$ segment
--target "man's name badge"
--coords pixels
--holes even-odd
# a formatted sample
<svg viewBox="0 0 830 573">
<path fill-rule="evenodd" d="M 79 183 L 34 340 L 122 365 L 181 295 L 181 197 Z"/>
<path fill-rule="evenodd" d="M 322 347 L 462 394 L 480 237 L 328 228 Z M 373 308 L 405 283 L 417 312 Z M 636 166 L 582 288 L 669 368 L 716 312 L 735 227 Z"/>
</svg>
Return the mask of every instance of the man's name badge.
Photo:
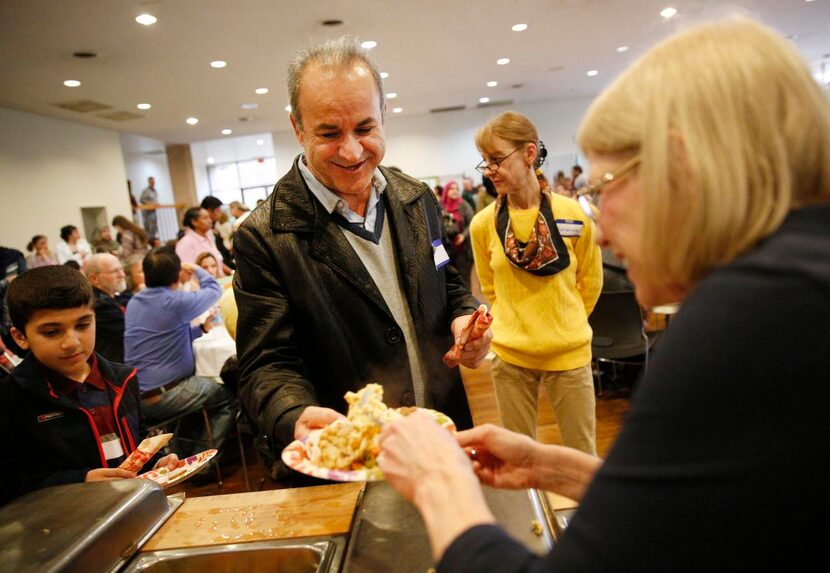
<svg viewBox="0 0 830 573">
<path fill-rule="evenodd" d="M 449 256 L 444 247 L 440 239 L 436 239 L 436 240 L 432 242 L 433 253 L 433 257 L 436 269 L 439 269 L 449 263 Z"/>
<path fill-rule="evenodd" d="M 559 232 L 562 237 L 580 237 L 583 229 L 583 222 L 576 220 L 557 219 L 556 224 Z"/>
<path fill-rule="evenodd" d="M 101 436 L 102 449 L 107 460 L 115 459 L 125 455 L 122 448 L 120 440 L 115 433 L 112 433 Z"/>
</svg>

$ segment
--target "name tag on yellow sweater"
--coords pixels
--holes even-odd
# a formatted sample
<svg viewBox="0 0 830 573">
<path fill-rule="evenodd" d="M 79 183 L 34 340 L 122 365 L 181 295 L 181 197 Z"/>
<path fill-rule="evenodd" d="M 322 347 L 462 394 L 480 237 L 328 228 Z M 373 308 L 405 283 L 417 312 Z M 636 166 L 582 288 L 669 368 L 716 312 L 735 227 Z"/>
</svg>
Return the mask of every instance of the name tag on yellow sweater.
<svg viewBox="0 0 830 573">
<path fill-rule="evenodd" d="M 576 220 L 557 219 L 556 224 L 560 234 L 563 237 L 580 237 L 584 226 L 583 222 Z"/>
</svg>

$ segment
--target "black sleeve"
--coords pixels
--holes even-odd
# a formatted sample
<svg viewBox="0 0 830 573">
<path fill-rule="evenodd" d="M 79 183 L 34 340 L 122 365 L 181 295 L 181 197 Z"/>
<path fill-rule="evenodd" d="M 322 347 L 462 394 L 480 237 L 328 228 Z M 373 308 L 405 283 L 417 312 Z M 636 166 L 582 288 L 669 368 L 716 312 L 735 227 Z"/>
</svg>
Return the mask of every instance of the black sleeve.
<svg viewBox="0 0 830 573">
<path fill-rule="evenodd" d="M 479 573 L 483 572 L 494 573 L 529 573 L 555 571 L 549 564 L 550 556 L 543 558 L 532 553 L 522 545 L 508 536 L 498 526 L 488 525 L 479 525 L 471 528 L 454 540 L 444 553 L 437 567 L 438 573 Z"/>
<path fill-rule="evenodd" d="M 248 414 L 263 432 L 273 436 L 277 443 L 288 444 L 293 440 L 294 425 L 301 412 L 306 406 L 319 404 L 296 341 L 289 302 L 273 269 L 269 267 L 271 255 L 252 225 L 243 225 L 237 232 L 235 239 L 238 269 L 234 279 L 234 292 L 239 312 L 237 331 L 237 347 L 240 372 L 240 399 Z"/>
<path fill-rule="evenodd" d="M 828 433 L 822 423 L 827 414 L 830 355 L 826 350 L 826 326 L 830 321 L 830 305 L 822 288 L 797 278 L 766 273 L 727 272 L 707 280 L 684 302 L 655 351 L 645 378 L 639 382 L 624 426 L 607 458 L 591 484 L 565 533 L 544 562 L 546 572 L 603 571 L 808 570 L 799 564 L 822 549 L 827 528 L 827 487 L 816 457 L 828 452 Z M 446 553 L 440 571 L 532 571 L 537 566 L 501 536 L 487 530 L 472 530 L 458 538 Z M 516 561 L 515 568 L 500 568 L 508 560 Z"/>
<path fill-rule="evenodd" d="M 28 447 L 25 435 L 21 436 L 19 428 L 15 428 L 15 410 L 21 407 L 16 403 L 12 379 L 6 378 L 0 384 L 0 506 L 28 492 L 50 486 L 83 482 L 88 471 L 94 468 L 80 468 L 31 472 L 30 456 L 35 455 Z"/>
</svg>

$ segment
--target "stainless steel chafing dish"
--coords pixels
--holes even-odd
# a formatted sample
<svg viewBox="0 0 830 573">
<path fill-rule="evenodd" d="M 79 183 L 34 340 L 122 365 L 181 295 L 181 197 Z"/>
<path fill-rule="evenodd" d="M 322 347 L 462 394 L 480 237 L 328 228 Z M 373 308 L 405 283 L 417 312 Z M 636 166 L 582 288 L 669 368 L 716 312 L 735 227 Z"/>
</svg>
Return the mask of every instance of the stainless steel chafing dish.
<svg viewBox="0 0 830 573">
<path fill-rule="evenodd" d="M 181 501 L 168 498 L 156 483 L 144 480 L 120 480 L 55 486 L 32 492 L 0 508 L 0 570 L 6 571 L 48 573 L 62 571 L 117 571 L 177 508 Z"/>
<path fill-rule="evenodd" d="M 181 504 L 184 498 L 167 497 L 156 483 L 143 480 L 120 480 L 85 484 L 76 484 L 47 488 L 26 495 L 0 509 L 0 571 L 50 573 L 65 572 L 182 573 L 200 571 L 222 572 L 249 571 L 268 573 L 327 573 L 340 571 L 347 541 L 344 536 L 325 536 L 291 540 L 277 540 L 154 551 L 135 554 Z"/>
<path fill-rule="evenodd" d="M 424 573 L 434 565 L 426 529 L 418 512 L 385 482 L 368 483 L 358 510 L 352 530 L 343 573 L 371 573 L 390 571 L 397 573 Z M 554 540 L 553 515 L 545 497 L 535 490 L 500 490 L 484 487 L 486 500 L 498 522 L 507 532 L 534 552 L 544 554 L 552 548 Z"/>
</svg>

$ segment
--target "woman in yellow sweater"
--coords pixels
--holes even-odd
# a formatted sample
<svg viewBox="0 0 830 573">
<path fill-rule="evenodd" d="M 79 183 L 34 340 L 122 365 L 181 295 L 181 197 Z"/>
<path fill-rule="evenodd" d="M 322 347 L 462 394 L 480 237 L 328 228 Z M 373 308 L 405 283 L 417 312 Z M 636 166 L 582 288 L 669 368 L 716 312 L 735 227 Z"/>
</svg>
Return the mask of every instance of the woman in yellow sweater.
<svg viewBox="0 0 830 573">
<path fill-rule="evenodd" d="M 544 386 L 552 403 L 564 445 L 595 455 L 595 402 L 591 367 L 591 331 L 587 319 L 599 296 L 602 284 L 602 267 L 600 251 L 594 240 L 594 226 L 575 200 L 554 194 L 539 168 L 547 152 L 539 141 L 536 129 L 527 117 L 515 112 L 505 112 L 483 126 L 476 135 L 476 144 L 483 158 L 477 169 L 491 179 L 498 192 L 497 200 L 477 214 L 470 225 L 475 264 L 483 293 L 490 303 L 494 318 L 492 348 L 496 355 L 493 364 L 493 377 L 498 408 L 505 427 L 535 437 L 539 386 Z"/>
</svg>

